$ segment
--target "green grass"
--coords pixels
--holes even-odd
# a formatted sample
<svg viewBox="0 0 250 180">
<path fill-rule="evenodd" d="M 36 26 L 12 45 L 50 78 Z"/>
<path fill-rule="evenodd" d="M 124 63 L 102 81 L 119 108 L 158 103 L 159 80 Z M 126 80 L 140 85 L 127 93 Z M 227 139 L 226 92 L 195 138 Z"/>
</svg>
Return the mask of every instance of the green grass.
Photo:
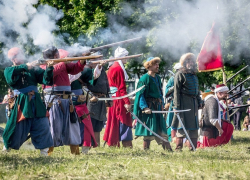
<svg viewBox="0 0 250 180">
<path fill-rule="evenodd" d="M 142 151 L 142 138 L 133 141 L 134 149 L 100 147 L 91 149 L 88 155 L 75 156 L 70 154 L 70 150 L 68 146 L 56 148 L 51 157 L 41 157 L 38 150 L 30 149 L 30 142 L 26 142 L 24 146 L 18 151 L 13 150 L 7 154 L 0 152 L 0 179 L 250 179 L 250 137 L 250 132 L 240 132 L 238 131 L 234 133 L 234 139 L 231 143 L 221 147 L 214 148 L 200 149 L 195 152 L 189 152 L 187 148 L 184 148 L 183 152 L 176 152 L 172 153 L 164 151 L 161 146 L 158 146 L 155 141 L 151 143 L 151 147 L 149 151 Z M 0 143 L 0 149 L 4 145 Z M 176 146 L 172 144 L 173 149 Z"/>
</svg>

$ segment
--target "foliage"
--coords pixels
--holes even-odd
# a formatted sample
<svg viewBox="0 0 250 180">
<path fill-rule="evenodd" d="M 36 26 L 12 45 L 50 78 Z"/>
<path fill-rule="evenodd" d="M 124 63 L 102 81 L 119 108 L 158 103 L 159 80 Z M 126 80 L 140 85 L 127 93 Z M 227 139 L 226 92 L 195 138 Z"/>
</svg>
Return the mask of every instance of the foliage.
<svg viewBox="0 0 250 180">
<path fill-rule="evenodd" d="M 60 147 L 55 148 L 54 152 L 51 157 L 41 157 L 38 150 L 29 147 L 30 141 L 18 151 L 12 150 L 9 154 L 0 153 L 0 164 L 1 168 L 0 175 L 1 179 L 90 179 L 246 179 L 250 176 L 249 165 L 250 167 L 249 157 L 249 132 L 234 132 L 234 139 L 231 144 L 215 148 L 200 149 L 195 152 L 191 152 L 185 147 L 183 152 L 175 152 L 171 153 L 165 151 L 153 140 L 149 151 L 142 150 L 142 138 L 133 141 L 133 149 L 100 147 L 91 149 L 88 155 L 75 156 L 70 154 L 70 150 L 68 146 Z M 0 149 L 4 146 L 0 143 Z M 171 144 L 173 148 L 176 146 Z"/>
<path fill-rule="evenodd" d="M 160 48 L 157 45 L 159 40 L 155 35 L 157 28 L 163 25 L 168 25 L 172 21 L 177 21 L 181 12 L 181 8 L 173 8 L 178 4 L 178 0 L 173 0 L 168 5 L 160 0 L 67 0 L 40 0 L 36 7 L 42 4 L 47 4 L 63 11 L 64 17 L 58 21 L 59 30 L 53 33 L 63 38 L 63 41 L 69 44 L 78 43 L 89 46 L 94 47 L 127 39 L 132 38 L 136 35 L 143 34 L 144 36 L 141 41 L 122 45 L 132 54 L 143 53 L 143 57 L 131 60 L 126 67 L 130 76 L 134 76 L 135 74 L 139 77 L 146 72 L 142 65 L 143 61 L 152 56 L 159 56 L 162 60 L 160 70 L 160 74 L 162 78 L 166 77 L 165 73 L 167 69 L 172 69 L 174 63 L 180 59 L 169 49 L 164 47 Z M 226 13 L 228 20 L 223 21 L 220 25 L 220 32 L 224 63 L 225 70 L 228 78 L 244 66 L 249 64 L 250 56 L 249 50 L 250 26 L 246 24 L 250 15 L 248 11 L 250 4 L 247 0 L 242 0 L 240 4 L 233 1 L 224 0 L 226 6 L 219 9 Z M 222 82 L 222 75 L 221 71 L 204 73 L 198 73 L 200 88 L 203 90 L 210 86 Z M 190 38 L 189 46 L 185 49 L 179 52 L 180 55 L 185 52 L 189 51 L 198 54 L 202 42 L 197 42 L 197 40 Z M 31 55 L 38 51 L 37 47 L 33 45 L 32 38 L 26 44 L 22 44 L 25 50 L 26 54 Z M 250 67 L 232 80 L 231 84 L 234 85 L 249 75 Z M 112 55 L 115 47 L 101 51 L 107 57 Z M 18 41 L 18 35 L 14 32 L 9 32 L 5 35 Z M 0 42 L 0 58 L 3 58 L 3 54 L 1 54 L 1 49 L 5 44 Z M 0 88 L 0 95 L 4 92 L 5 83 Z M 189 3 L 193 3 L 197 0 L 185 0 Z M 245 86 L 250 85 L 247 82 Z"/>
</svg>

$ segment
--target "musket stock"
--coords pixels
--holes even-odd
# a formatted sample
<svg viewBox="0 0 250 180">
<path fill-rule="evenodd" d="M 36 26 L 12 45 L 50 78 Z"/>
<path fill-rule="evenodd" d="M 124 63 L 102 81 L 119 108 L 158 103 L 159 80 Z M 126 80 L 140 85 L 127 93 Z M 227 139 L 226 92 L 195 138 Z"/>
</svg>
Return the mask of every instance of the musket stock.
<svg viewBox="0 0 250 180">
<path fill-rule="evenodd" d="M 45 59 L 37 60 L 30 63 L 34 66 L 37 65 L 47 64 L 47 61 L 54 61 L 55 63 L 66 62 L 81 60 L 94 59 L 102 57 L 102 55 L 99 55 L 95 56 L 90 56 L 74 57 L 70 57 L 58 59 Z"/>
<path fill-rule="evenodd" d="M 127 56 L 123 57 L 115 58 L 100 60 L 88 62 L 91 64 L 99 64 L 103 62 L 103 61 L 110 62 L 120 60 L 134 58 L 142 56 L 144 54 L 139 54 L 135 55 Z"/>
</svg>

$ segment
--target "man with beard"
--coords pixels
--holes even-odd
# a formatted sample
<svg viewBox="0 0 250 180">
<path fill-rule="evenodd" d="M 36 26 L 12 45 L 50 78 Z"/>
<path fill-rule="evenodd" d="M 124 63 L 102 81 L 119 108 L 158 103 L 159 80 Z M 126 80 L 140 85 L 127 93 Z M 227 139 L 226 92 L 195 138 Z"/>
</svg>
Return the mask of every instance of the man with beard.
<svg viewBox="0 0 250 180">
<path fill-rule="evenodd" d="M 163 110 L 164 104 L 163 96 L 162 91 L 162 86 L 160 78 L 156 73 L 160 72 L 159 71 L 159 67 L 160 59 L 159 57 L 151 57 L 144 63 L 144 67 L 149 71 L 141 77 L 138 83 L 137 88 L 139 88 L 145 84 L 145 88 L 138 92 L 136 95 L 134 106 L 134 114 L 138 116 L 141 121 L 154 132 L 162 137 L 167 141 L 168 139 L 165 119 L 163 118 L 163 114 L 156 114 L 152 113 L 152 110 L 161 111 Z M 152 132 L 149 131 L 139 123 L 137 123 L 135 133 L 136 136 L 144 136 L 144 142 L 143 146 L 144 150 L 149 149 L 151 141 L 154 140 L 160 145 L 162 145 L 163 149 L 172 151 L 171 147 L 169 142 L 165 142 L 159 138 L 154 136 Z"/>
<path fill-rule="evenodd" d="M 18 150 L 22 144 L 26 141 L 29 133 L 31 138 L 32 142 L 36 149 L 40 149 L 42 155 L 48 155 L 49 147 L 53 146 L 52 138 L 50 132 L 50 128 L 48 119 L 46 116 L 46 109 L 44 105 L 38 92 L 37 85 L 38 83 L 42 84 L 51 85 L 53 84 L 53 66 L 50 66 L 54 62 L 48 61 L 47 64 L 50 65 L 44 70 L 38 67 L 32 67 L 31 63 L 24 64 L 24 55 L 20 48 L 15 47 L 8 50 L 8 58 L 13 62 L 14 66 L 8 67 L 4 70 L 4 75 L 7 82 L 14 91 L 15 103 L 12 110 L 8 121 L 7 122 L 3 135 L 4 143 L 4 150 L 16 149 Z"/>
<path fill-rule="evenodd" d="M 67 63 L 61 62 L 55 65 L 54 64 L 53 77 L 53 86 L 43 86 L 44 91 L 45 95 L 45 100 L 50 116 L 49 121 L 50 119 L 51 132 L 54 144 L 49 150 L 50 155 L 53 151 L 53 148 L 58 146 L 69 145 L 71 150 L 71 154 L 79 154 L 79 145 L 81 142 L 79 122 L 77 121 L 73 121 L 74 118 L 77 118 L 75 112 L 73 111 L 74 109 L 71 99 L 71 90 L 70 81 L 68 75 L 69 74 L 75 75 L 82 71 L 86 63 L 85 60 L 80 60 L 76 63 Z M 60 57 L 58 49 L 53 46 L 43 51 L 43 55 L 44 59 L 56 59 Z M 44 68 L 43 66 L 40 67 Z"/>
<path fill-rule="evenodd" d="M 198 143 L 198 147 L 200 148 L 216 146 L 228 143 L 232 135 L 234 127 L 233 126 L 230 122 L 226 120 L 224 115 L 222 106 L 220 102 L 221 100 L 225 100 L 227 96 L 228 88 L 228 87 L 223 84 L 221 84 L 216 86 L 214 95 L 212 94 L 207 95 L 204 99 L 205 103 L 205 105 L 202 111 L 202 116 L 200 124 L 201 130 L 200 135 L 200 139 Z"/>
<path fill-rule="evenodd" d="M 120 146 L 120 141 L 122 141 L 123 147 L 132 147 L 132 119 L 130 113 L 127 113 L 127 111 L 130 111 L 131 107 L 130 102 L 128 97 L 123 99 L 115 100 L 113 102 L 113 106 L 109 108 L 108 113 L 108 117 L 104 135 L 103 140 L 107 142 L 108 146 Z M 128 76 L 125 69 L 124 64 L 128 63 L 127 62 L 128 59 L 118 60 L 109 69 L 107 74 L 111 93 L 113 97 L 123 96 L 127 94 L 126 89 L 126 85 L 125 80 L 128 80 Z M 124 48 L 118 47 L 115 51 L 115 58 L 128 56 L 128 51 Z"/>
<path fill-rule="evenodd" d="M 180 110 L 191 109 L 191 111 L 180 113 L 180 117 L 194 146 L 197 147 L 198 129 L 199 129 L 198 118 L 198 109 L 203 107 L 203 103 L 201 99 L 198 84 L 198 79 L 195 73 L 196 67 L 195 55 L 191 53 L 188 53 L 181 56 L 180 61 L 182 68 L 176 74 L 174 80 L 174 102 L 173 100 L 174 106 L 173 110 Z M 181 150 L 183 147 L 183 138 L 186 136 L 182 127 L 178 120 L 176 114 L 173 119 L 172 125 L 172 129 L 177 129 L 176 138 L 176 150 Z M 194 150 L 189 142 L 188 141 L 188 146 L 190 150 Z"/>
</svg>

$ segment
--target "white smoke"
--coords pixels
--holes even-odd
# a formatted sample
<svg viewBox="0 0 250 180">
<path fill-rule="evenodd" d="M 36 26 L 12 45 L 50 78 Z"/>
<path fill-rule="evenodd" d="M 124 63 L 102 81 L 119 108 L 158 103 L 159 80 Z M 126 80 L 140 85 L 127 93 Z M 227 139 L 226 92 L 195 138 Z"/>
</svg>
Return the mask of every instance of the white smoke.
<svg viewBox="0 0 250 180">
<path fill-rule="evenodd" d="M 56 40 L 56 36 L 52 33 L 59 28 L 55 23 L 64 16 L 62 11 L 47 5 L 39 5 L 37 9 L 33 6 L 37 4 L 39 0 L 2 0 L 0 4 L 0 42 L 4 42 L 5 48 L 3 48 L 5 56 L 7 55 L 7 51 L 11 48 L 16 46 L 21 48 L 25 43 L 32 51 L 35 49 L 43 49 L 48 46 L 53 44 Z M 33 47 L 31 40 L 34 42 L 32 43 L 37 47 Z M 38 57 L 40 55 L 34 55 L 34 57 Z"/>
</svg>

